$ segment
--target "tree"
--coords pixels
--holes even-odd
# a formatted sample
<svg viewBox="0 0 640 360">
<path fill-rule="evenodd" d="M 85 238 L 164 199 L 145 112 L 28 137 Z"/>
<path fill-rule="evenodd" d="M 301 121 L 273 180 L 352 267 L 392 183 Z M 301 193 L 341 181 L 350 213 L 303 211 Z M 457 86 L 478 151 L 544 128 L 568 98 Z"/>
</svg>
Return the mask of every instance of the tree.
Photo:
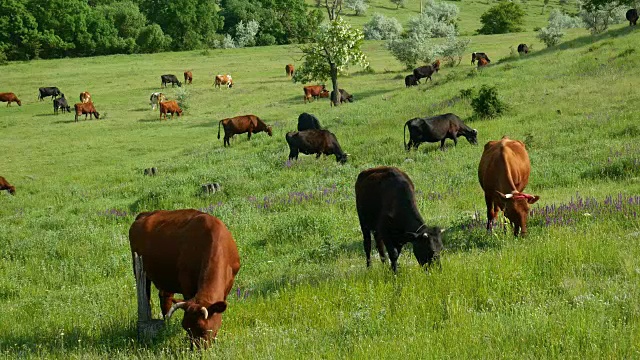
<svg viewBox="0 0 640 360">
<path fill-rule="evenodd" d="M 145 27 L 140 31 L 136 42 L 141 52 L 149 53 L 153 53 L 162 51 L 168 48 L 172 42 L 170 37 L 164 34 L 161 28 L 158 24 L 153 24 Z"/>
<path fill-rule="evenodd" d="M 625 18 L 625 13 L 627 9 L 621 4 L 623 2 L 616 1 L 603 4 L 598 2 L 598 3 L 589 1 L 582 3 L 582 9 L 579 14 L 579 15 L 586 27 L 591 33 L 596 34 L 600 33 L 606 30 L 610 24 L 616 24 L 622 22 Z"/>
<path fill-rule="evenodd" d="M 405 4 L 406 0 L 390 0 L 391 2 L 392 3 L 396 5 L 398 7 L 395 9 L 399 9 L 401 7 L 405 8 Z"/>
<path fill-rule="evenodd" d="M 344 5 L 348 8 L 354 11 L 355 15 L 360 16 L 365 14 L 368 7 L 364 0 L 344 0 Z"/>
<path fill-rule="evenodd" d="M 402 26 L 397 19 L 390 17 L 386 17 L 380 13 L 375 13 L 370 20 L 370 21 L 365 24 L 363 28 L 365 39 L 372 40 L 386 40 L 399 37 L 403 30 Z"/>
<path fill-rule="evenodd" d="M 512 2 L 503 2 L 488 9 L 481 17 L 482 28 L 478 29 L 478 33 L 483 34 L 498 34 L 523 31 L 521 25 L 523 21 L 525 14 L 521 7 L 517 4 Z"/>
<path fill-rule="evenodd" d="M 334 12 L 337 18 L 322 26 L 316 35 L 314 43 L 302 46 L 304 61 L 294 75 L 294 82 L 326 81 L 329 77 L 332 81 L 333 95 L 331 101 L 337 105 L 339 96 L 338 75 L 347 69 L 349 65 L 360 65 L 366 68 L 369 66 L 366 56 L 361 49 L 364 37 L 361 31 L 352 27 L 338 16 L 339 12 Z"/>
</svg>

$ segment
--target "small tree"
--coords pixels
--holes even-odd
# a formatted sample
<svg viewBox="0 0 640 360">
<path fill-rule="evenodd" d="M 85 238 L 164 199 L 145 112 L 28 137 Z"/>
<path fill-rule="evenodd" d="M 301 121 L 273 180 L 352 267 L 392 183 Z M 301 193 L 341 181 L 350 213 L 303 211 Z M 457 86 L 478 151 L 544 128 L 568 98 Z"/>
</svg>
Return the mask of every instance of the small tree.
<svg viewBox="0 0 640 360">
<path fill-rule="evenodd" d="M 236 37 L 235 39 L 236 47 L 247 47 L 254 46 L 256 42 L 256 35 L 259 29 L 259 24 L 257 21 L 253 20 L 248 21 L 246 24 L 241 20 L 236 26 Z"/>
<path fill-rule="evenodd" d="M 375 13 L 370 20 L 370 21 L 365 24 L 363 28 L 365 39 L 370 40 L 387 40 L 399 37 L 403 30 L 402 26 L 397 19 L 390 17 L 386 17 L 380 13 Z"/>
<path fill-rule="evenodd" d="M 344 0 L 344 5 L 348 8 L 354 11 L 355 15 L 360 16 L 364 15 L 368 9 L 368 5 L 366 4 L 364 0 Z"/>
<path fill-rule="evenodd" d="M 428 38 L 420 37 L 416 35 L 411 35 L 406 37 L 393 39 L 386 43 L 387 47 L 394 57 L 404 65 L 409 70 L 415 67 L 418 62 L 431 63 L 441 54 L 442 50 L 441 46 L 433 44 Z"/>
<path fill-rule="evenodd" d="M 401 7 L 405 8 L 405 4 L 406 0 L 390 0 L 391 2 L 392 3 L 396 5 L 398 7 L 395 9 L 399 9 Z"/>
<path fill-rule="evenodd" d="M 478 33 L 483 34 L 498 34 L 523 31 L 521 25 L 522 25 L 525 13 L 518 4 L 511 2 L 502 2 L 497 5 L 492 7 L 485 12 L 481 17 L 482 28 L 478 29 Z"/>
<path fill-rule="evenodd" d="M 507 109 L 507 105 L 500 100 L 496 87 L 482 85 L 477 96 L 472 99 L 471 104 L 475 116 L 481 118 L 492 118 L 504 113 Z"/>
<path fill-rule="evenodd" d="M 338 75 L 347 69 L 349 65 L 360 65 L 366 68 L 369 66 L 366 56 L 361 49 L 364 38 L 362 31 L 353 28 L 336 14 L 337 18 L 329 23 L 321 27 L 316 36 L 314 42 L 301 47 L 303 54 L 303 63 L 295 73 L 293 78 L 295 82 L 325 81 L 330 78 L 332 82 L 333 94 L 331 101 L 337 105 L 339 96 Z"/>
<path fill-rule="evenodd" d="M 587 29 L 591 31 L 592 34 L 598 34 L 608 29 L 609 25 L 622 22 L 625 18 L 625 14 L 626 8 L 617 2 L 613 3 L 607 3 L 600 5 L 590 2 L 582 3 L 582 10 L 579 14 Z"/>
<path fill-rule="evenodd" d="M 552 26 L 548 26 L 539 30 L 536 36 L 548 47 L 554 46 L 558 44 L 563 36 L 565 35 L 561 28 Z"/>
<path fill-rule="evenodd" d="M 453 36 L 446 39 L 448 40 L 441 46 L 441 54 L 444 58 L 446 64 L 453 67 L 459 65 L 465 53 L 470 42 L 470 39 L 461 39 Z"/>
</svg>

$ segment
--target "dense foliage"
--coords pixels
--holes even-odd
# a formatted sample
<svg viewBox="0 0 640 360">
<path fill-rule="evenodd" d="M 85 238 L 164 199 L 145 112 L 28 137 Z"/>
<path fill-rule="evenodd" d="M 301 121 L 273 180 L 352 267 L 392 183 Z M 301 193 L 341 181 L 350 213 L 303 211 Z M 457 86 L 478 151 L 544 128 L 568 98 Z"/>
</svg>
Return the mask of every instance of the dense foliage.
<svg viewBox="0 0 640 360">
<path fill-rule="evenodd" d="M 492 7 L 481 15 L 482 28 L 478 29 L 478 33 L 483 34 L 499 34 L 522 31 L 522 24 L 524 19 L 525 13 L 521 6 L 513 2 L 503 2 Z"/>
<path fill-rule="evenodd" d="M 403 30 L 402 26 L 398 20 L 392 17 L 387 17 L 376 12 L 372 17 L 370 21 L 365 24 L 363 30 L 365 39 L 370 40 L 388 40 L 400 36 Z"/>
</svg>

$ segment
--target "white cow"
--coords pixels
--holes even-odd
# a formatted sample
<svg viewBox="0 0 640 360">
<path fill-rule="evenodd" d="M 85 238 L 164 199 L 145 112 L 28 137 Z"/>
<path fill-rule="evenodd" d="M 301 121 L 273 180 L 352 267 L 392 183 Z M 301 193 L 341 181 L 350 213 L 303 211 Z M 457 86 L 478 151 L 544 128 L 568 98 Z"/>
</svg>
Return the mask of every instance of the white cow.
<svg viewBox="0 0 640 360">
<path fill-rule="evenodd" d="M 152 92 L 150 99 L 150 103 L 153 111 L 154 110 L 155 110 L 157 105 L 161 102 L 164 101 L 166 101 L 166 97 L 163 93 L 159 92 L 154 92 L 153 94 Z"/>
</svg>

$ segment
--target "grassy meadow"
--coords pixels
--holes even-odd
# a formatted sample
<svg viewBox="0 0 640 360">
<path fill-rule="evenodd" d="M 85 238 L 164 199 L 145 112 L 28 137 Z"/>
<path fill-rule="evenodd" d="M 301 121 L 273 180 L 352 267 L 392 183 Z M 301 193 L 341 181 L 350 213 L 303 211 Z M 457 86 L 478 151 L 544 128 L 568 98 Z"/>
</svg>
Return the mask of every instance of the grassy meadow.
<svg viewBox="0 0 640 360">
<path fill-rule="evenodd" d="M 458 67 L 442 69 L 429 83 L 406 90 L 403 79 L 408 72 L 385 50 L 383 42 L 367 42 L 365 48 L 375 73 L 368 74 L 354 67 L 339 85 L 354 95 L 356 102 L 332 109 L 326 99 L 303 105 L 302 84 L 295 84 L 285 77 L 284 65 L 300 62 L 300 52 L 292 46 L 18 62 L 2 67 L 1 91 L 14 91 L 24 104 L 0 107 L 0 174 L 17 187 L 16 197 L 0 192 L 0 358 L 200 358 L 204 354 L 190 351 L 179 313 L 161 336 L 149 345 L 136 341 L 136 298 L 127 230 L 138 212 L 159 209 L 199 208 L 226 222 L 238 245 L 242 263 L 215 346 L 203 356 L 230 359 L 399 358 L 640 358 L 640 130 L 636 112 L 640 97 L 637 82 L 639 30 L 618 26 L 595 38 L 583 30 L 572 30 L 559 47 L 545 50 L 532 33 L 472 37 L 471 49 L 488 53 L 494 63 L 480 72 L 470 65 L 468 55 Z M 354 183 L 359 171 L 378 165 L 396 166 L 407 172 L 416 185 L 418 206 L 427 224 L 445 227 L 442 267 L 426 274 L 418 266 L 408 244 L 400 258 L 398 275 L 377 260 L 367 270 L 354 200 Z M 509 230 L 486 234 L 484 198 L 476 176 L 483 143 L 506 135 L 526 142 L 533 167 L 527 192 L 541 196 L 530 217 L 528 238 L 514 238 Z M 436 144 L 423 144 L 417 152 L 403 150 L 402 127 L 409 118 L 453 112 L 479 131 L 479 147 L 462 140 L 442 153 Z M 337 164 L 334 157 L 302 156 L 289 163 L 285 132 L 295 129 L 300 112 L 314 113 L 351 155 L 346 165 Z M 173 73 L 180 77 L 185 69 L 194 71 L 185 116 L 162 122 L 147 103 L 151 92 L 160 90 L 160 74 Z M 37 101 L 37 88 L 43 86 L 58 86 L 73 104 L 81 91 L 89 91 L 102 119 L 74 123 L 72 114 L 53 115 L 51 100 Z M 470 101 L 459 97 L 460 91 L 486 84 L 496 86 L 509 111 L 497 119 L 472 121 Z M 237 136 L 226 149 L 216 137 L 221 118 L 254 113 L 273 126 L 274 135 Z M 230 89 L 213 89 L 214 74 L 231 73 L 237 85 Z M 522 42 L 538 44 L 526 58 L 511 57 L 510 47 Z M 200 184 L 219 181 L 224 191 L 202 196 Z M 143 177 L 143 168 L 157 166 L 159 176 Z M 155 289 L 152 298 L 155 317 L 160 316 Z M 163 90 L 172 99 L 177 88 Z"/>
</svg>

